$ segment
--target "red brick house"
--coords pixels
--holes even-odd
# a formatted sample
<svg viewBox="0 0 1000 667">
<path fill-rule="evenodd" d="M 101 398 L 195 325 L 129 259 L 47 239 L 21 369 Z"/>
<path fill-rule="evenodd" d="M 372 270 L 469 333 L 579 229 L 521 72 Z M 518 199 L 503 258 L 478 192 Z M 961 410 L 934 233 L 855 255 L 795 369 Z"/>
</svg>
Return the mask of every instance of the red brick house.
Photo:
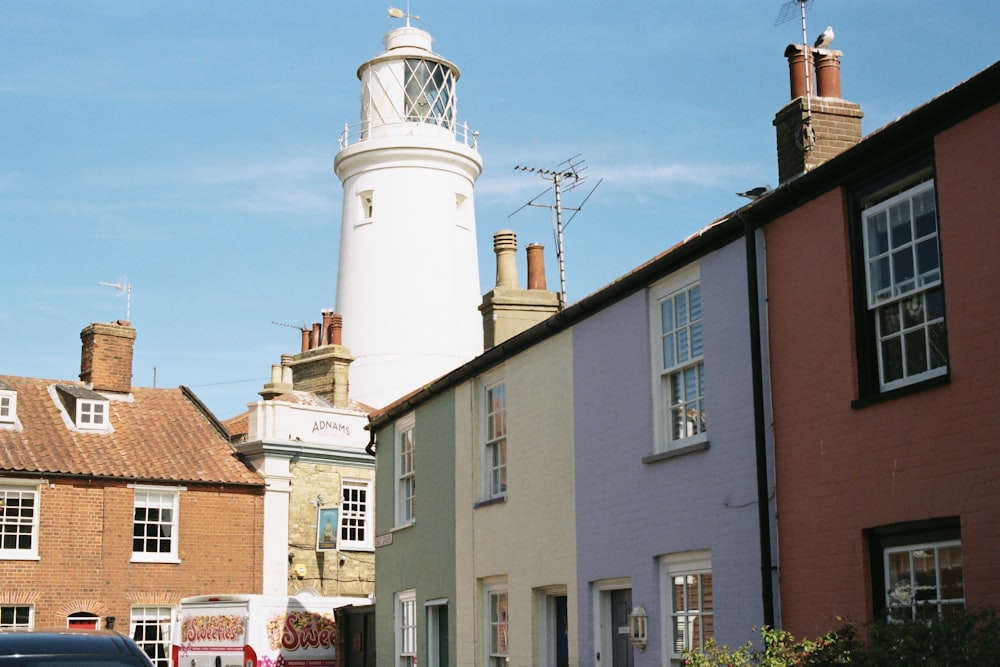
<svg viewBox="0 0 1000 667">
<path fill-rule="evenodd" d="M 784 153 L 811 149 L 802 137 L 821 143 L 853 129 L 843 116 L 825 125 L 824 108 L 844 105 L 821 95 L 812 99 L 813 122 L 792 141 L 789 133 L 800 131 L 803 97 L 792 102 L 794 120 L 784 126 L 788 107 L 777 115 L 779 163 L 793 164 L 782 176 L 782 187 L 748 207 L 743 216 L 764 230 L 767 251 L 767 316 L 775 444 L 775 472 L 782 626 L 796 634 L 814 635 L 837 626 L 837 618 L 867 619 L 882 613 L 901 618 L 935 612 L 951 606 L 1000 608 L 1000 416 L 997 399 L 1000 374 L 1000 235 L 1000 62 L 836 154 L 813 164 L 788 159 Z"/>
<path fill-rule="evenodd" d="M 135 637 L 159 665 L 166 665 L 175 607 L 182 597 L 213 592 L 260 592 L 264 481 L 235 455 L 221 425 L 190 390 L 131 387 L 134 331 L 126 321 L 109 324 L 94 323 L 83 330 L 80 381 L 51 380 L 0 375 L 0 582 L 0 626 L 55 627 L 114 627 Z"/>
</svg>

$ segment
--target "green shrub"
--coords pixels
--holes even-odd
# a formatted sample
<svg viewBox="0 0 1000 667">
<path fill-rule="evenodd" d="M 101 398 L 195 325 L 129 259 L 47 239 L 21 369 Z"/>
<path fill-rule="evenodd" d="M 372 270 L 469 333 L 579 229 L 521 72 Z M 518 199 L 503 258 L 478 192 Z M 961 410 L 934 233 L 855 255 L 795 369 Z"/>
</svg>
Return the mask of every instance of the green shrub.
<svg viewBox="0 0 1000 667">
<path fill-rule="evenodd" d="M 831 667 L 842 665 L 857 667 L 880 667 L 899 665 L 925 667 L 975 667 L 1000 666 L 1000 615 L 994 610 L 977 611 L 959 610 L 932 617 L 905 621 L 846 622 L 841 628 L 816 639 L 797 639 L 788 632 L 765 627 L 760 630 L 760 642 L 746 644 L 733 650 L 709 640 L 703 652 L 688 652 L 684 654 L 687 667 Z"/>
</svg>

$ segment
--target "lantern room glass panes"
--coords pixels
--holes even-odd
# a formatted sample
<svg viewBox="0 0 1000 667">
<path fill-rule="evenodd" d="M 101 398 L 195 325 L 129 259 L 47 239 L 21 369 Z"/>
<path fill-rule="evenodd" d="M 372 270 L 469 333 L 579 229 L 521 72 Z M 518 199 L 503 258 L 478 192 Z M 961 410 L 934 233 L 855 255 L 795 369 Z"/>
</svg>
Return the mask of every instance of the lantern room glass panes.
<svg viewBox="0 0 1000 667">
<path fill-rule="evenodd" d="M 443 63 L 408 57 L 405 61 L 405 117 L 407 121 L 431 123 L 454 129 L 455 112 L 453 91 L 455 79 L 452 70 Z"/>
</svg>

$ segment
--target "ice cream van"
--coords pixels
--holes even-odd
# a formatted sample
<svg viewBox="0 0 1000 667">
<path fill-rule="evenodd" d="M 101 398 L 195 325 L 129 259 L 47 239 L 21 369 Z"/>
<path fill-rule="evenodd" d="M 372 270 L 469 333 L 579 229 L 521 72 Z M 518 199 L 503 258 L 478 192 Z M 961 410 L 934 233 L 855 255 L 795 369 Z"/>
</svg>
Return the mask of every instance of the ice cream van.
<svg viewBox="0 0 1000 667">
<path fill-rule="evenodd" d="M 172 664 L 176 667 L 334 667 L 337 648 L 335 610 L 343 606 L 372 604 L 371 598 L 300 596 L 233 595 L 207 595 L 184 598 L 181 602 L 172 645 Z"/>
</svg>

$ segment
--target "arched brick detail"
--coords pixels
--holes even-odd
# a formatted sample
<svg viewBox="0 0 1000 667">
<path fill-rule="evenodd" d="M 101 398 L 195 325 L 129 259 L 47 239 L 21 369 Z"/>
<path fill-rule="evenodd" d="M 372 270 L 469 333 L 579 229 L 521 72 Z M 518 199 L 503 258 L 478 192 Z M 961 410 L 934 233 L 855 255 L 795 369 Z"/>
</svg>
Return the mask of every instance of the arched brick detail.
<svg viewBox="0 0 1000 667">
<path fill-rule="evenodd" d="M 154 606 L 172 606 L 178 604 L 184 595 L 173 592 L 130 592 L 126 596 L 131 605 Z"/>
<path fill-rule="evenodd" d="M 5 591 L 0 591 L 0 604 L 33 604 L 38 600 L 39 594 L 35 592 Z"/>
<path fill-rule="evenodd" d="M 108 614 L 110 610 L 108 606 L 99 600 L 78 599 L 64 602 L 58 608 L 59 615 L 66 616 L 75 613 L 84 612 L 93 614 L 99 617 L 102 617 Z"/>
</svg>

